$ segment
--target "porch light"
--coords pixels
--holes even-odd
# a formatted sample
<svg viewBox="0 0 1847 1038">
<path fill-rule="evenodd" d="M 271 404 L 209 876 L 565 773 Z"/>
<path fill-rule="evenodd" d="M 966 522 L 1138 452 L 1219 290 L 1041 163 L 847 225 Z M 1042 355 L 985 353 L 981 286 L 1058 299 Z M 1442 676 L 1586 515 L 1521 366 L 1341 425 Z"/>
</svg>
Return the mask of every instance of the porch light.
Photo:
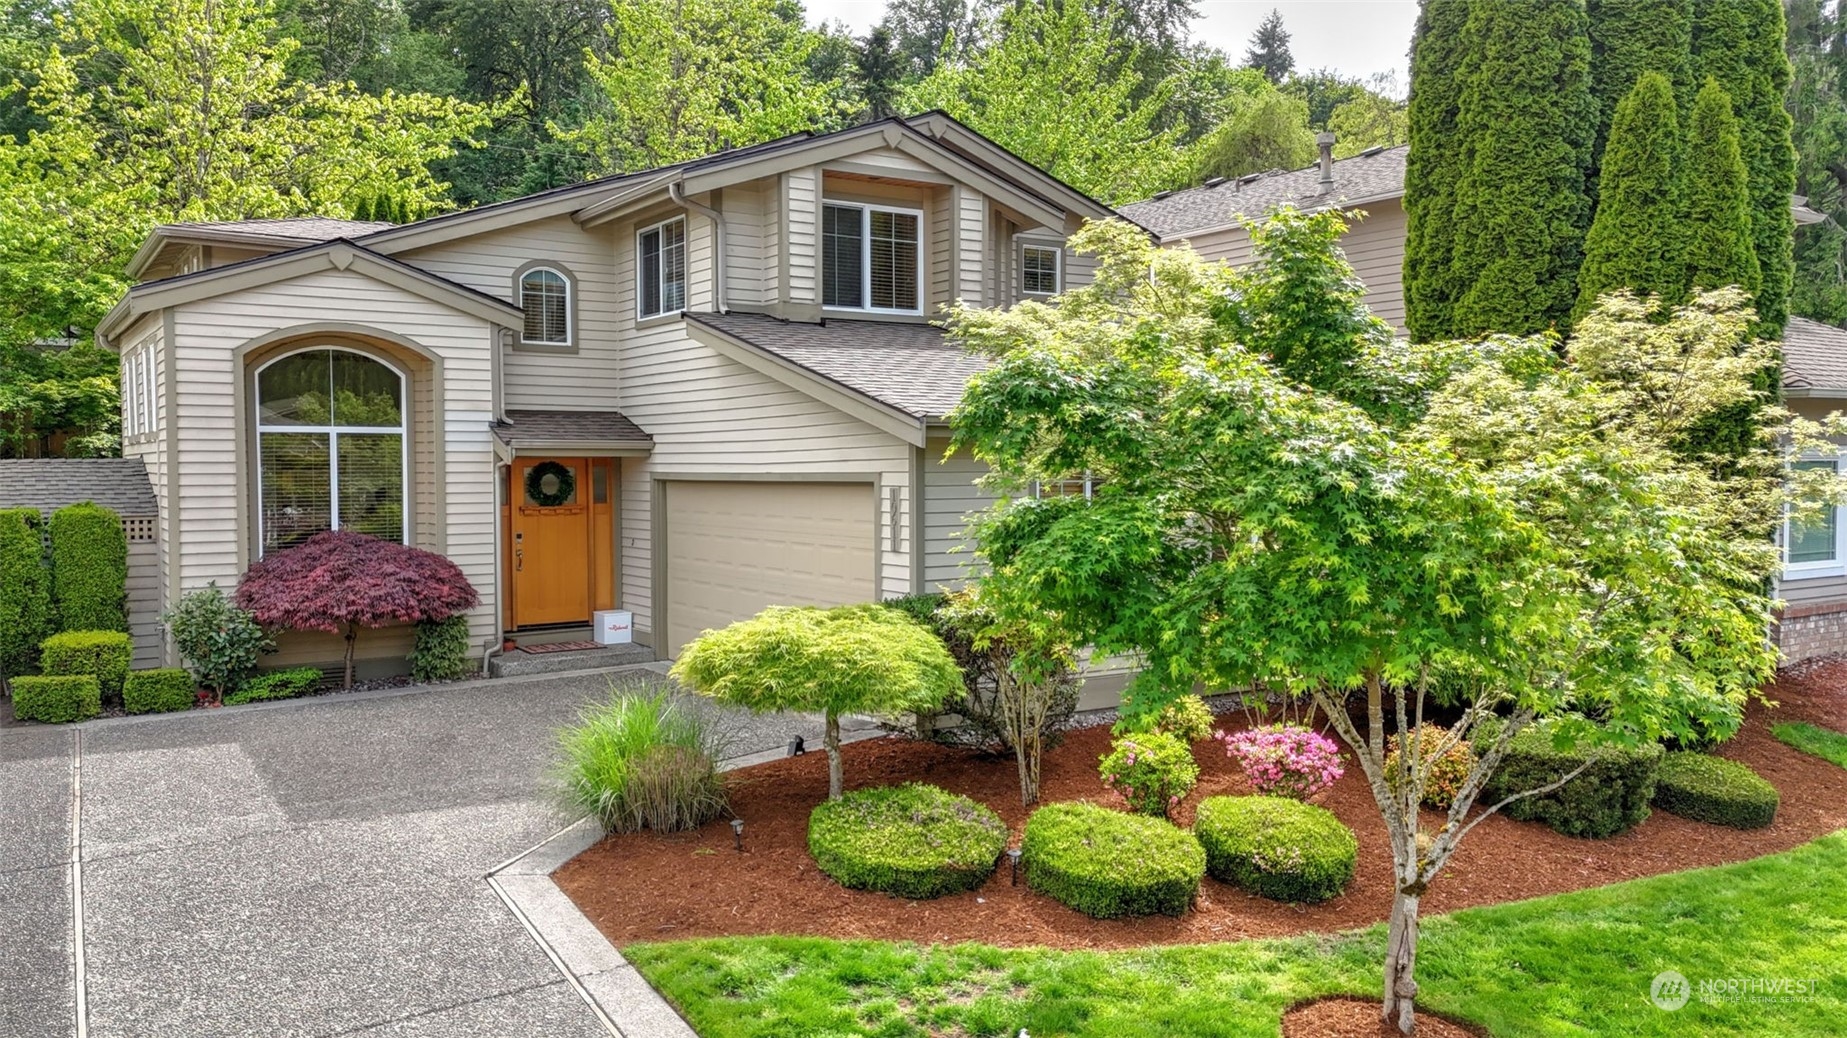
<svg viewBox="0 0 1847 1038">
<path fill-rule="evenodd" d="M 736 850 L 741 853 L 743 849 L 742 844 L 742 839 L 745 824 L 743 820 L 739 818 L 735 818 L 730 822 L 734 835 L 734 842 Z"/>
<path fill-rule="evenodd" d="M 1019 878 L 1019 866 L 1023 851 L 1019 848 L 1013 848 L 1006 851 L 1010 866 L 1010 885 L 1017 886 Z"/>
</svg>

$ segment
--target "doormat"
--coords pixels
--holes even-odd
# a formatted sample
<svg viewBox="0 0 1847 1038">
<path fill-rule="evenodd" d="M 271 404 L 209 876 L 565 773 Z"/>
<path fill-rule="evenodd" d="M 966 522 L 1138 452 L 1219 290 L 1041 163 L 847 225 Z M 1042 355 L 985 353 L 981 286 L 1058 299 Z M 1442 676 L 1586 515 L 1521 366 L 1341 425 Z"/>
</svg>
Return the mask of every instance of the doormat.
<svg viewBox="0 0 1847 1038">
<path fill-rule="evenodd" d="M 518 651 L 531 654 L 541 654 L 564 651 L 576 651 L 597 649 L 603 647 L 593 641 L 570 641 L 526 646 L 518 646 Z"/>
</svg>

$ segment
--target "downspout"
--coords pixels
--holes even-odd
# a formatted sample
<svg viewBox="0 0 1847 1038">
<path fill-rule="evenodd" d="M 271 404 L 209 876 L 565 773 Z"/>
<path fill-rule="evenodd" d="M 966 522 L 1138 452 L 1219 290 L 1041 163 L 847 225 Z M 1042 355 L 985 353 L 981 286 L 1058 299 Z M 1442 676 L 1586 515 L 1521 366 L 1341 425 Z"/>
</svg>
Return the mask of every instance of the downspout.
<svg viewBox="0 0 1847 1038">
<path fill-rule="evenodd" d="M 715 296 L 714 303 L 715 309 L 720 313 L 728 313 L 726 290 L 725 268 L 726 226 L 722 214 L 714 208 L 693 201 L 684 195 L 681 181 L 674 181 L 668 185 L 668 195 L 673 202 L 705 217 L 713 223 L 715 230 L 715 246 L 713 278 Z"/>
</svg>

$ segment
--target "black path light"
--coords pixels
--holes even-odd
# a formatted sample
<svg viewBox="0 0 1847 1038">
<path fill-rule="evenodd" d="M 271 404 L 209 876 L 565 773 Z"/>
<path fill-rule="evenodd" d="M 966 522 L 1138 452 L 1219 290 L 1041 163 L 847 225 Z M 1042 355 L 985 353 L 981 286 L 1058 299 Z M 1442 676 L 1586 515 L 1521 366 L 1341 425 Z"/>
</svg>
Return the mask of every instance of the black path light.
<svg viewBox="0 0 1847 1038">
<path fill-rule="evenodd" d="M 742 844 L 742 839 L 745 823 L 741 818 L 735 818 L 730 822 L 734 835 L 734 843 L 737 851 L 741 853 L 743 849 Z"/>
<path fill-rule="evenodd" d="M 1022 852 L 1021 848 L 1013 848 L 1006 851 L 1010 866 L 1010 885 L 1017 886 L 1019 878 L 1019 865 L 1021 860 Z"/>
</svg>

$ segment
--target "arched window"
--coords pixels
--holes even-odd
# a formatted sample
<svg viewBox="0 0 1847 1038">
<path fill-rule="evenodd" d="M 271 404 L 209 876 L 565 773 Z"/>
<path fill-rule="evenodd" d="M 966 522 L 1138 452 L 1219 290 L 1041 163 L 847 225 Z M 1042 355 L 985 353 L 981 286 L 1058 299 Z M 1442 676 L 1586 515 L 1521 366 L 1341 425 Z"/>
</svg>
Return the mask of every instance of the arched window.
<svg viewBox="0 0 1847 1038">
<path fill-rule="evenodd" d="M 570 345 L 573 330 L 571 326 L 570 283 L 562 273 L 547 267 L 534 267 L 520 275 L 520 304 L 525 316 L 521 338 L 523 344 L 559 346 Z"/>
<path fill-rule="evenodd" d="M 260 553 L 290 547 L 325 529 L 349 529 L 400 542 L 404 539 L 404 508 L 406 480 L 405 421 L 406 380 L 399 371 L 381 361 L 349 349 L 325 347 L 291 353 L 262 365 L 257 374 L 258 516 Z"/>
</svg>

